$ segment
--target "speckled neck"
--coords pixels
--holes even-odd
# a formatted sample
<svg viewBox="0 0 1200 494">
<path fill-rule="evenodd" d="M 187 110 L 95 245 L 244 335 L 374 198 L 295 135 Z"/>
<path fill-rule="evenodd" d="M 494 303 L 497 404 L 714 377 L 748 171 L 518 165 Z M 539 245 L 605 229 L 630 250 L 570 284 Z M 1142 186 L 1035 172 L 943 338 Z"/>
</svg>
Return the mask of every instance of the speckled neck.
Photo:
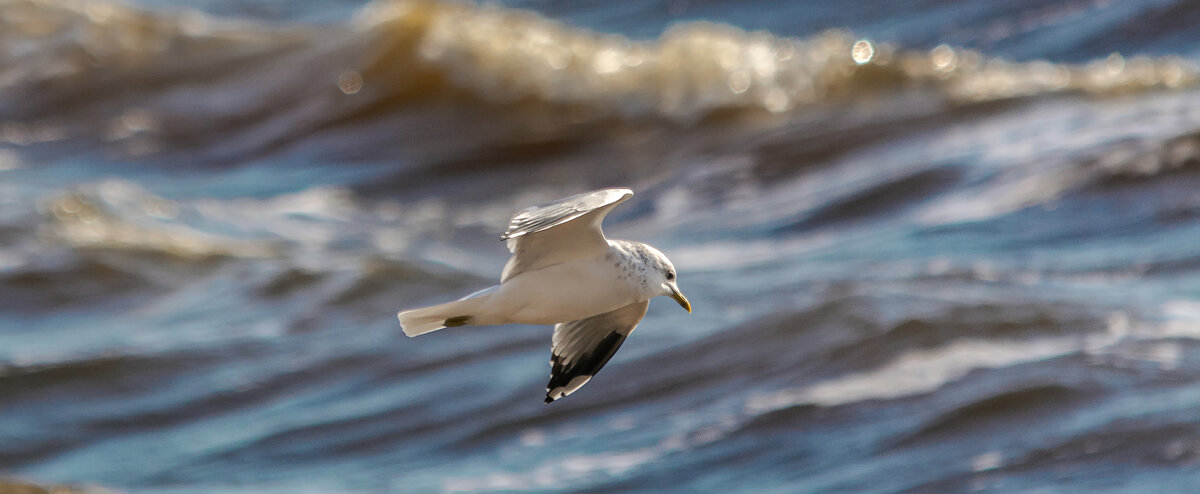
<svg viewBox="0 0 1200 494">
<path fill-rule="evenodd" d="M 656 296 L 659 289 L 657 281 L 666 268 L 662 254 L 649 245 L 639 242 L 623 240 L 610 240 L 611 251 L 610 256 L 621 273 L 621 278 L 628 281 L 636 289 L 648 297 Z"/>
</svg>

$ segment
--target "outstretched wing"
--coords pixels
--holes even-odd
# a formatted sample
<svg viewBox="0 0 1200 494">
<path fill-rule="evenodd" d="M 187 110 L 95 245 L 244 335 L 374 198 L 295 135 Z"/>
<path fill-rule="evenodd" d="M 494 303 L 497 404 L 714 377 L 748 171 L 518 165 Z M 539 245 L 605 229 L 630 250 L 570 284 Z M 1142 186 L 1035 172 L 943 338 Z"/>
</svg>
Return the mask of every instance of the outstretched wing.
<svg viewBox="0 0 1200 494">
<path fill-rule="evenodd" d="M 525 209 L 512 218 L 506 232 L 501 236 L 513 254 L 501 275 L 501 282 L 526 271 L 530 271 L 569 260 L 599 254 L 607 250 L 608 245 L 601 229 L 601 222 L 611 209 L 633 195 L 631 189 L 615 188 L 598 190 L 569 197 L 554 203 Z"/>
<path fill-rule="evenodd" d="M 552 369 L 545 400 L 547 404 L 572 393 L 588 382 L 610 359 L 626 338 L 634 329 L 646 313 L 650 301 L 642 301 L 605 313 L 572 322 L 556 324 L 554 333 L 552 357 L 550 362 Z"/>
</svg>

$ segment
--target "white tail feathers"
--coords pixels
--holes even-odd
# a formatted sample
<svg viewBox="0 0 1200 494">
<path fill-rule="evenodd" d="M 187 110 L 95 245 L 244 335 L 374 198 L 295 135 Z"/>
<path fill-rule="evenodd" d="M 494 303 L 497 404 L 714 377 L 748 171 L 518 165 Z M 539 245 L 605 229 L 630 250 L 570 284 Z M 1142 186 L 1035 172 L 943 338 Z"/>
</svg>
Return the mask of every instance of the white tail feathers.
<svg viewBox="0 0 1200 494">
<path fill-rule="evenodd" d="M 418 309 L 398 313 L 398 319 L 405 334 L 410 337 L 414 337 L 447 327 L 443 324 L 446 318 L 439 315 L 423 315 L 424 311 L 429 309 Z"/>
<path fill-rule="evenodd" d="M 461 300 L 424 308 L 402 311 L 397 314 L 402 329 L 408 337 L 414 337 L 448 327 L 459 326 L 473 324 L 479 309 L 487 299 L 493 288 L 489 288 L 471 295 Z"/>
</svg>

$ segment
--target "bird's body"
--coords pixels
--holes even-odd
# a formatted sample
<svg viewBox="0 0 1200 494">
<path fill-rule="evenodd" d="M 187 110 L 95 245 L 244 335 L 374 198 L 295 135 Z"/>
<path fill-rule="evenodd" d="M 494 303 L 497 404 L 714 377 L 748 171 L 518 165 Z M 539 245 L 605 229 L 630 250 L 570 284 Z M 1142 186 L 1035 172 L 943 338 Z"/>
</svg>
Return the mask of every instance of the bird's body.
<svg viewBox="0 0 1200 494">
<path fill-rule="evenodd" d="M 557 264 L 510 278 L 489 295 L 477 320 L 471 322 L 478 325 L 515 323 L 537 325 L 543 325 L 575 320 L 618 309 L 635 302 L 649 299 L 655 295 L 648 283 L 644 267 L 624 255 L 629 250 L 628 241 L 610 241 L 610 250 L 603 255 Z"/>
<path fill-rule="evenodd" d="M 555 324 L 551 380 L 547 388 L 547 403 L 567 395 L 579 388 L 604 365 L 644 315 L 650 298 L 660 295 L 670 295 L 690 312 L 690 304 L 675 285 L 675 270 L 667 258 L 655 248 L 640 242 L 606 239 L 600 229 L 600 223 L 611 208 L 633 195 L 629 189 L 604 189 L 567 198 L 552 204 L 525 210 L 514 217 L 507 232 L 502 237 L 514 254 L 502 273 L 500 284 L 457 301 L 426 308 L 400 312 L 398 316 L 405 334 L 415 336 L 446 327 L 469 325 L 528 324 Z"/>
</svg>

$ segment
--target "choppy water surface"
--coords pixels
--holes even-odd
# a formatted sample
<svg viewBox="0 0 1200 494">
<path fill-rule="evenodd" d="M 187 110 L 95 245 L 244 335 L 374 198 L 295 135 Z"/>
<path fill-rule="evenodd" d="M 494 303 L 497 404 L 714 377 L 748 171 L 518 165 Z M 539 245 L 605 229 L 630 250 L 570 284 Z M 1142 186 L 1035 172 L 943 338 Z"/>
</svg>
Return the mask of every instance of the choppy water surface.
<svg viewBox="0 0 1200 494">
<path fill-rule="evenodd" d="M 0 0 L 0 474 L 43 482 L 93 484 L 128 492 L 1026 492 L 1192 492 L 1200 478 L 1200 90 L 1200 5 L 1182 0 L 1031 2 L 860 2 L 852 8 L 817 2 L 512 2 L 506 6 L 413 1 L 200 3 Z M 414 340 L 400 334 L 394 311 L 453 298 L 493 283 L 508 254 L 495 238 L 516 209 L 584 190 L 629 185 L 638 193 L 608 219 L 609 236 L 649 241 L 669 254 L 697 311 L 690 316 L 660 300 L 606 370 L 574 396 L 543 406 L 549 327 L 453 328 Z"/>
</svg>

